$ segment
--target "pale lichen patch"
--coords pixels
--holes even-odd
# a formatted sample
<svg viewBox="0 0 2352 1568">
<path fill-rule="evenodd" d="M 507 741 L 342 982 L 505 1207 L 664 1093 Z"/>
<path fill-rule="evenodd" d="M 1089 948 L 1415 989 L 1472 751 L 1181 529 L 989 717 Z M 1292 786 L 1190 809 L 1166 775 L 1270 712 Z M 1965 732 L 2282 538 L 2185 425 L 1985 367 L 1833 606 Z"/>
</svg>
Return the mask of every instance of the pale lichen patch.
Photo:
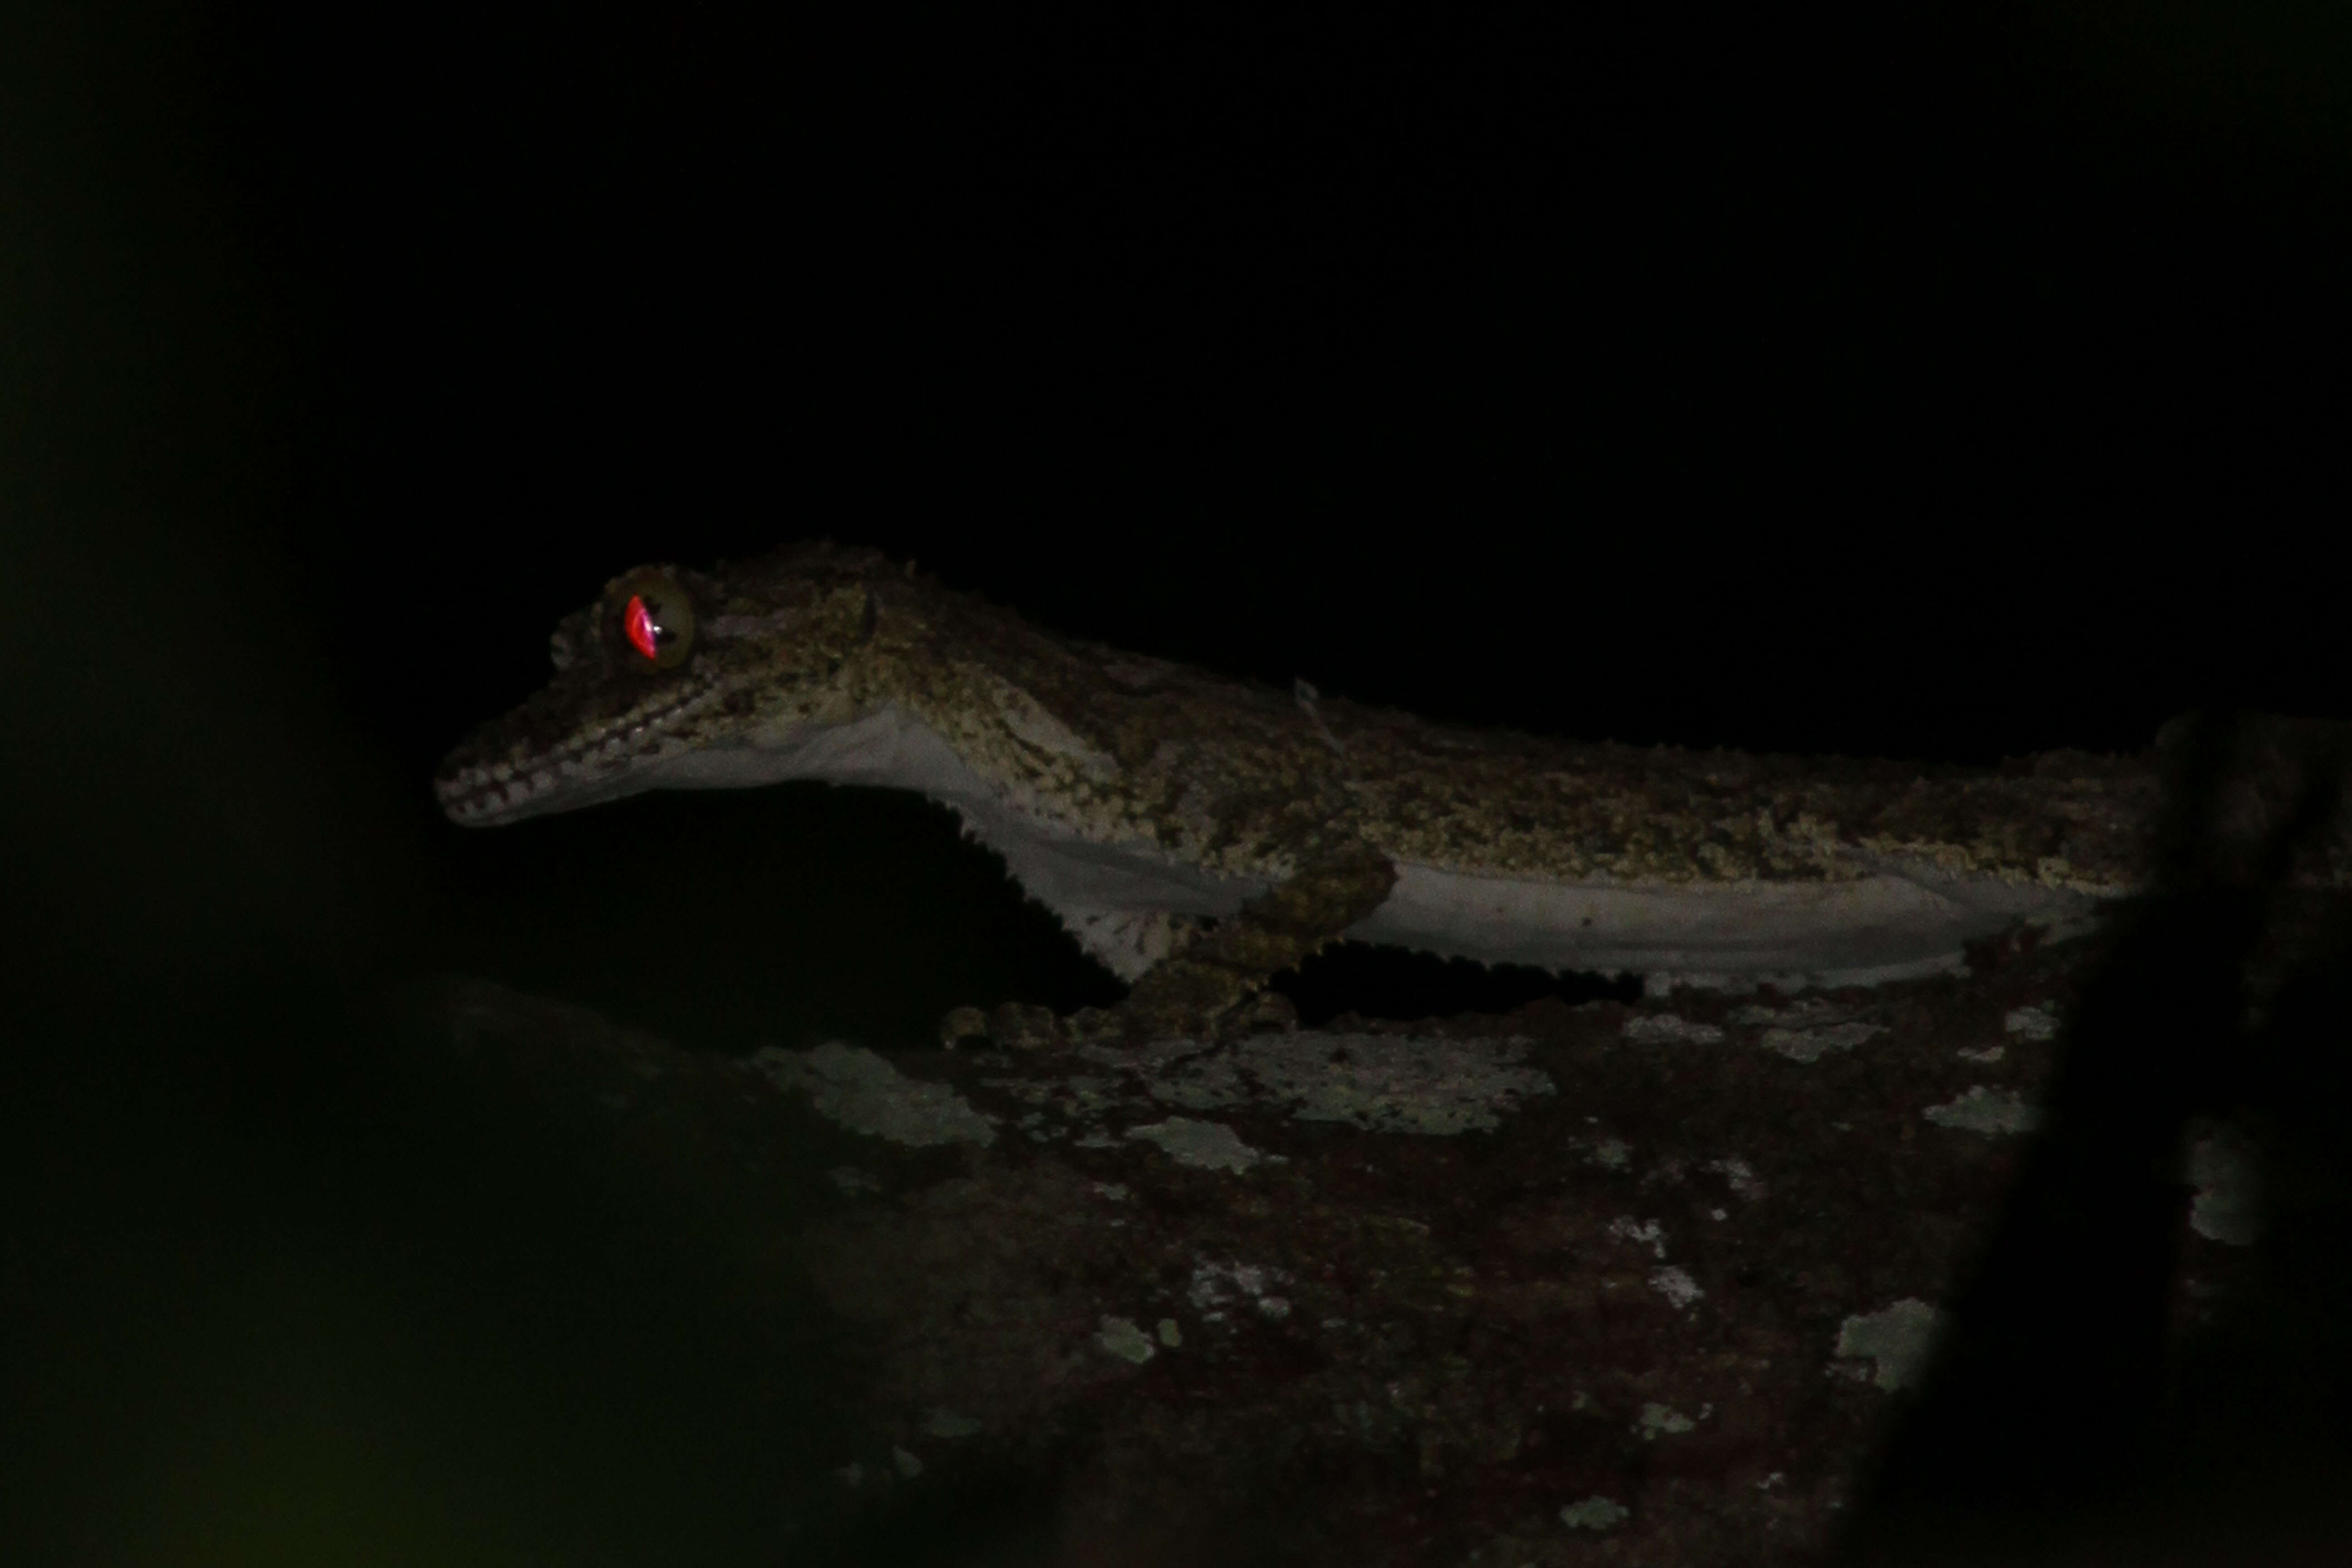
<svg viewBox="0 0 2352 1568">
<path fill-rule="evenodd" d="M 1842 1321 L 1835 1348 L 1837 1357 L 1868 1359 L 1875 1363 L 1871 1378 L 1880 1389 L 1891 1391 L 1916 1384 L 1940 1336 L 1949 1325 L 1949 1315 L 1916 1298 L 1905 1298 L 1874 1313 L 1852 1315 Z"/>
<path fill-rule="evenodd" d="M 1155 1143 L 1178 1163 L 1198 1168 L 1244 1173 L 1270 1157 L 1245 1143 L 1229 1126 L 1173 1116 L 1161 1122 L 1128 1129 L 1125 1136 Z"/>
<path fill-rule="evenodd" d="M 2030 1041 L 2043 1041 L 2054 1037 L 2059 1024 L 2052 1004 L 2043 1003 L 2012 1009 L 2004 1015 L 2004 1030 Z"/>
<path fill-rule="evenodd" d="M 1654 1441 L 1663 1436 L 1686 1433 L 1696 1429 L 1696 1420 L 1662 1403 L 1649 1402 L 1643 1405 L 1633 1430 L 1645 1441 Z"/>
<path fill-rule="evenodd" d="M 1095 1337 L 1096 1343 L 1107 1353 L 1138 1365 L 1147 1363 L 1156 1355 L 1157 1348 L 1131 1319 L 1106 1314 Z"/>
<path fill-rule="evenodd" d="M 2201 1237 L 2230 1246 L 2249 1246 L 2258 1239 L 2263 1227 L 2258 1150 L 2240 1128 L 2224 1123 L 2190 1142 L 2186 1162 L 2186 1175 L 2195 1189 L 2189 1217 L 2190 1227 Z"/>
<path fill-rule="evenodd" d="M 1884 1026 L 1857 1021 L 1811 1028 L 1766 1028 L 1759 1041 L 1763 1047 L 1801 1063 L 1811 1063 L 1829 1052 L 1849 1050 L 1885 1031 Z"/>
<path fill-rule="evenodd" d="M 987 1145 L 994 1141 L 992 1120 L 975 1110 L 950 1087 L 908 1078 L 876 1052 L 831 1041 L 802 1053 L 769 1046 L 752 1054 L 749 1062 L 782 1089 L 807 1092 L 819 1114 L 852 1131 L 914 1147 L 961 1142 Z"/>
<path fill-rule="evenodd" d="M 1289 1298 L 1275 1293 L 1274 1287 L 1288 1282 L 1292 1276 L 1280 1268 L 1234 1261 L 1219 1262 L 1212 1260 L 1196 1265 L 1186 1292 L 1187 1301 L 1209 1321 L 1223 1321 L 1227 1314 L 1223 1310 L 1241 1299 L 1251 1302 L 1262 1316 L 1274 1320 L 1287 1318 L 1293 1307 Z"/>
<path fill-rule="evenodd" d="M 1562 1508 L 1559 1511 L 1560 1520 L 1568 1528 L 1604 1531 L 1613 1528 L 1631 1517 L 1631 1510 L 1603 1496 L 1595 1495 Z"/>
<path fill-rule="evenodd" d="M 1815 999 L 1783 1008 L 1756 1005 L 1740 1008 L 1731 1015 L 1733 1022 L 1747 1026 L 1765 1026 L 1758 1041 L 1764 1048 L 1801 1063 L 1811 1063 L 1829 1052 L 1849 1050 L 1886 1031 L 1885 1026 L 1855 1017 L 1851 1009 Z"/>
<path fill-rule="evenodd" d="M 1923 1113 L 1929 1121 L 1944 1127 L 1991 1136 L 2017 1135 L 2033 1131 L 2041 1124 L 2042 1111 L 2016 1092 L 1977 1084 L 1953 1101 L 1927 1108 Z"/>
<path fill-rule="evenodd" d="M 1685 1309 L 1706 1294 L 1685 1269 L 1676 1266 L 1665 1266 L 1652 1270 L 1647 1278 L 1651 1288 L 1665 1297 L 1676 1309 Z"/>
<path fill-rule="evenodd" d="M 1671 1013 L 1629 1017 L 1621 1032 L 1626 1039 L 1638 1043 L 1685 1042 L 1696 1044 L 1715 1044 L 1724 1039 L 1724 1030 L 1718 1026 L 1688 1020 Z"/>
<path fill-rule="evenodd" d="M 1655 1258 L 1663 1260 L 1665 1256 L 1664 1234 L 1658 1220 L 1639 1221 L 1630 1215 L 1620 1215 L 1611 1221 L 1606 1233 L 1613 1238 L 1651 1247 Z"/>
</svg>

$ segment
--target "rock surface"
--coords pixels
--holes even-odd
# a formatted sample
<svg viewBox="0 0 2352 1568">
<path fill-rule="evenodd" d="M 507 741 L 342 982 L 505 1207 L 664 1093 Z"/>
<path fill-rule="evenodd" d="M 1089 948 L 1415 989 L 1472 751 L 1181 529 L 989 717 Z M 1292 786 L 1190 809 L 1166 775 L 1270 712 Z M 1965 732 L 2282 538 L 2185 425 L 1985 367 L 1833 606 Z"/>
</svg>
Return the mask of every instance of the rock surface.
<svg viewBox="0 0 2352 1568">
<path fill-rule="evenodd" d="M 544 1100 L 656 1178 L 702 1193 L 830 1310 L 838 1357 L 857 1393 L 834 1461 L 780 1497 L 787 1532 L 810 1542 L 852 1542 L 933 1495 L 1049 1495 L 1061 1561 L 1497 1563 L 1751 1564 L 1814 1560 L 1831 1542 L 1879 1436 L 1932 1351 L 1938 1308 L 1999 1213 L 2089 943 L 1980 948 L 1968 974 L 1805 998 L 1696 993 L 1401 1026 L 1357 1020 L 1213 1044 L 877 1052 L 844 1041 L 733 1059 L 687 1053 L 579 1010 L 462 979 L 431 991 L 425 1038 Z M 2178 1322 L 2190 1326 L 2243 1259 L 2210 1226 L 2187 1227 Z"/>
</svg>

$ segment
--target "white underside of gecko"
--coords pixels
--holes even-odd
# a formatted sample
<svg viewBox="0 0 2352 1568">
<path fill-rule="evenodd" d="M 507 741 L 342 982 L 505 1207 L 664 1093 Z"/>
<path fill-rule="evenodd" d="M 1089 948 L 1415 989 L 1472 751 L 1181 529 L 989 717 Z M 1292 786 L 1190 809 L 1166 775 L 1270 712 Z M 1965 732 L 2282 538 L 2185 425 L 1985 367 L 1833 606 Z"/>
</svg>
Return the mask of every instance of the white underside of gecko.
<svg viewBox="0 0 2352 1568">
<path fill-rule="evenodd" d="M 2085 926 L 2102 899 L 1989 878 L 1956 879 L 1926 864 L 1854 852 L 1871 874 L 1841 881 L 1725 880 L 1678 883 L 1512 878 L 1398 859 L 1396 885 L 1383 905 L 1344 934 L 1447 956 L 1570 972 L 1645 974 L 1651 984 L 1868 985 L 1959 969 L 1965 944 L 2025 920 L 2067 935 Z M 1094 842 L 1008 804 L 935 731 L 894 705 L 845 724 L 802 724 L 648 763 L 599 794 L 571 779 L 559 810 L 657 788 L 736 788 L 799 779 L 915 791 L 956 811 L 973 837 L 1002 856 L 1023 889 L 1058 916 L 1091 955 L 1130 982 L 1170 952 L 1184 917 L 1228 917 L 1275 883 L 1272 877 L 1225 877 L 1142 845 Z M 523 801 L 507 819 L 537 814 Z"/>
</svg>

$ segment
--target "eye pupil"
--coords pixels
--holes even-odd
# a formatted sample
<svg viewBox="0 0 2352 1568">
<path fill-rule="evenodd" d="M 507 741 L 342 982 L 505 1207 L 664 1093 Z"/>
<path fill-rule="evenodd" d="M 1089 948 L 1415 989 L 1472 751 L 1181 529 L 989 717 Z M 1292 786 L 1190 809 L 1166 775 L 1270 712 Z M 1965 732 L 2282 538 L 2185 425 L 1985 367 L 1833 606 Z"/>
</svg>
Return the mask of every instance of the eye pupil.
<svg viewBox="0 0 2352 1568">
<path fill-rule="evenodd" d="M 664 630 L 658 626 L 641 595 L 633 595 L 627 602 L 623 617 L 625 634 L 633 647 L 649 661 L 659 658 L 661 642 L 665 636 Z"/>
</svg>

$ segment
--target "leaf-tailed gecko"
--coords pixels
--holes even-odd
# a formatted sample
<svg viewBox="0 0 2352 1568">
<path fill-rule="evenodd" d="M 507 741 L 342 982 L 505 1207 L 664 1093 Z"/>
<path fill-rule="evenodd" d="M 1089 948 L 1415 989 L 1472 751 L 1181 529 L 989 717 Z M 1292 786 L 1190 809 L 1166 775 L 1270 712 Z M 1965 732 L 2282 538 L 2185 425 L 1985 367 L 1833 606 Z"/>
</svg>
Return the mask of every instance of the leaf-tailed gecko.
<svg viewBox="0 0 2352 1568">
<path fill-rule="evenodd" d="M 2144 886 L 2159 781 L 2158 756 L 2051 752 L 1981 768 L 1588 742 L 1449 727 L 1295 689 L 1276 690 L 1055 634 L 864 550 L 807 542 L 707 574 L 661 564 L 628 572 L 555 630 L 551 683 L 450 752 L 435 784 L 448 816 L 468 826 L 504 824 L 660 788 L 742 787 L 796 778 L 914 790 L 949 806 L 1095 959 L 1131 984 L 1126 1024 L 1142 1034 L 1193 1028 L 1248 1001 L 1275 974 L 1340 936 L 1492 963 L 1782 985 L 1873 984 L 1958 968 L 1966 943 L 2021 922 L 2078 931 L 2101 906 Z M 2326 877 L 2344 886 L 2347 858 L 2336 843 Z"/>
</svg>

